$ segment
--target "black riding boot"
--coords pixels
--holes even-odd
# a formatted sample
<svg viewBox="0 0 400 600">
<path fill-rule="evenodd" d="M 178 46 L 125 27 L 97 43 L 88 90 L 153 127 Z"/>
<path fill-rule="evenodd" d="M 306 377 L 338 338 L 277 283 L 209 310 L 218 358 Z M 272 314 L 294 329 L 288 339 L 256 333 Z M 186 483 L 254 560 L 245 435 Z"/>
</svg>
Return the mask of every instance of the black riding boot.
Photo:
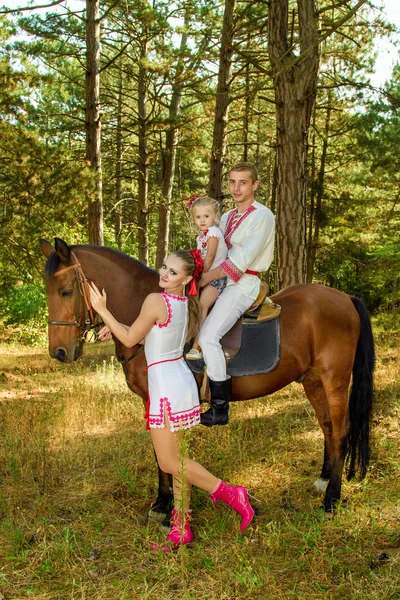
<svg viewBox="0 0 400 600">
<path fill-rule="evenodd" d="M 208 410 L 201 414 L 201 424 L 210 427 L 217 425 L 227 425 L 229 418 L 229 402 L 231 399 L 231 393 L 232 387 L 231 378 L 223 381 L 215 381 L 209 380 L 211 394 L 210 407 Z"/>
</svg>

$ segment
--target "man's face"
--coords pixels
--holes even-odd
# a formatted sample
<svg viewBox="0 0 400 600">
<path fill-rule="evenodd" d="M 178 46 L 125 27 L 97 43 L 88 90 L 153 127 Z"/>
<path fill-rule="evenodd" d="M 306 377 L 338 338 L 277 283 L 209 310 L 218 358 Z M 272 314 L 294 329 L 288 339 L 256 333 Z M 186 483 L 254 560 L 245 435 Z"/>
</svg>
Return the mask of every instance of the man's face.
<svg viewBox="0 0 400 600">
<path fill-rule="evenodd" d="M 231 171 L 229 174 L 229 190 L 235 201 L 238 208 L 242 205 L 251 204 L 254 200 L 254 193 L 258 187 L 259 183 L 258 180 L 253 183 L 250 171 Z"/>
</svg>

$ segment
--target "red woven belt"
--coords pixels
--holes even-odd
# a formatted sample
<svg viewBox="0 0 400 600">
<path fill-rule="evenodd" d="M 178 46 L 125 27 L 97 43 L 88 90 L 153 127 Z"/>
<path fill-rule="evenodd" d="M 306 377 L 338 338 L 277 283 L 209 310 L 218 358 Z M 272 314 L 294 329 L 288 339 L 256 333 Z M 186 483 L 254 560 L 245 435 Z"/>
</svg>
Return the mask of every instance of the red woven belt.
<svg viewBox="0 0 400 600">
<path fill-rule="evenodd" d="M 257 271 L 247 270 L 246 269 L 245 273 L 248 274 L 255 276 L 259 275 L 258 274 L 258 272 Z"/>
<path fill-rule="evenodd" d="M 152 366 L 164 363 L 176 361 L 181 359 L 182 357 L 183 359 L 183 354 L 180 356 L 175 358 L 162 360 L 157 362 L 152 363 L 146 367 L 145 368 L 146 372 Z"/>
</svg>

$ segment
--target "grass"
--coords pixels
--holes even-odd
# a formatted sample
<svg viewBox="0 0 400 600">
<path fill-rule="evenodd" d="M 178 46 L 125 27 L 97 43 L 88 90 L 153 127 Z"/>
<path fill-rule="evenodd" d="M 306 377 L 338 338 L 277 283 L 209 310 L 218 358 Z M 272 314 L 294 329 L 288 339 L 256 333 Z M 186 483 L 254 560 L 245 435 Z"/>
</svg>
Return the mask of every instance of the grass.
<svg viewBox="0 0 400 600">
<path fill-rule="evenodd" d="M 112 347 L 106 344 L 86 347 L 84 358 L 72 365 L 62 365 L 49 358 L 45 349 L 4 344 L 0 348 L 0 598 L 45 600 L 145 600 L 346 599 L 390 600 L 400 597 L 400 437 L 399 433 L 400 388 L 398 382 L 398 334 L 389 333 L 377 325 L 376 402 L 373 419 L 373 459 L 365 481 L 343 484 L 343 499 L 334 518 L 328 520 L 321 509 L 321 498 L 311 495 L 308 488 L 320 472 L 323 446 L 322 435 L 314 414 L 299 385 L 294 384 L 268 398 L 233 405 L 230 427 L 209 429 L 199 427 L 188 432 L 185 440 L 189 453 L 222 479 L 246 485 L 261 503 L 253 502 L 258 514 L 247 532 L 240 533 L 238 516 L 221 504 L 216 511 L 202 490 L 194 490 L 193 499 L 195 544 L 171 555 L 158 555 L 151 551 L 151 542 L 163 539 L 156 523 L 147 521 L 147 512 L 156 492 L 156 471 L 149 436 L 144 427 L 142 402 L 128 391 L 120 368 L 112 358 Z"/>
</svg>

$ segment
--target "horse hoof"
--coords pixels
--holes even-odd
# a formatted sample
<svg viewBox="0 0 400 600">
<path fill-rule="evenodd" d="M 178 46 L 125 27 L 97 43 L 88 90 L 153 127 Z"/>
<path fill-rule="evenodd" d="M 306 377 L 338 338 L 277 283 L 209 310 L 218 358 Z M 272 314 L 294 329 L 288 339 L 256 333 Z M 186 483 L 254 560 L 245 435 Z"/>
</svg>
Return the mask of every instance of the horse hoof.
<svg viewBox="0 0 400 600">
<path fill-rule="evenodd" d="M 160 524 L 160 531 L 164 532 L 169 533 L 169 532 L 171 528 L 171 523 L 170 521 L 171 515 L 169 512 L 165 517 Z"/>
<path fill-rule="evenodd" d="M 316 495 L 320 495 L 325 493 L 329 482 L 329 480 L 325 480 L 321 478 L 320 478 L 314 482 L 310 487 L 309 490 L 312 494 Z"/>
<path fill-rule="evenodd" d="M 165 512 L 161 512 L 158 510 L 153 508 L 153 507 L 149 509 L 148 517 L 149 519 L 157 521 L 157 522 L 161 522 L 166 518 L 168 513 L 164 511 Z"/>
</svg>

